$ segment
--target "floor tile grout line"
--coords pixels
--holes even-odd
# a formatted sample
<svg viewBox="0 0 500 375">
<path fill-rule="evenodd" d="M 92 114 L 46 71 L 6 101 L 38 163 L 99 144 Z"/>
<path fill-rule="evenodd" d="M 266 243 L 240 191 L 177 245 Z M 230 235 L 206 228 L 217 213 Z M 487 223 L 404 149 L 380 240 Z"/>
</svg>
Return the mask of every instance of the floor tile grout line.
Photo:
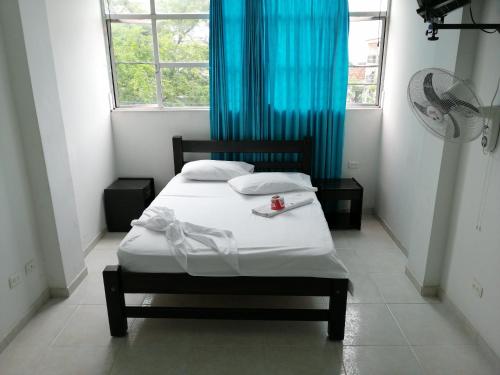
<svg viewBox="0 0 500 375">
<path fill-rule="evenodd" d="M 426 347 L 471 347 L 480 348 L 478 344 L 477 343 L 471 344 L 452 344 L 446 343 L 448 344 L 411 344 L 410 346 L 415 348 Z"/>
<path fill-rule="evenodd" d="M 441 301 L 431 302 L 426 301 L 418 302 L 392 302 L 386 301 L 385 304 L 396 305 L 435 305 L 442 304 L 442 302 Z"/>
<path fill-rule="evenodd" d="M 54 345 L 56 341 L 62 333 L 69 325 L 69 323 L 71 319 L 76 313 L 76 312 L 80 307 L 80 305 L 72 305 L 75 306 L 74 310 L 70 315 L 66 321 L 63 326 L 49 344 L 49 347 L 54 348 L 58 347 Z"/>
<path fill-rule="evenodd" d="M 420 359 L 415 351 L 412 346 L 411 342 L 402 328 L 400 323 L 391 309 L 389 305 L 386 302 L 386 306 L 390 313 L 393 319 L 396 323 L 402 334 L 407 343 L 410 350 L 417 362 L 420 368 L 423 372 L 424 374 L 427 373 L 427 372 Z"/>
<path fill-rule="evenodd" d="M 117 349 L 115 353 L 113 353 L 113 358 L 112 363 L 108 372 L 106 373 L 109 375 L 111 375 L 115 366 L 116 362 L 117 364 L 117 359 L 125 344 L 125 342 L 120 342 L 120 344 Z M 126 340 L 126 337 L 128 336 L 125 336 L 124 340 Z"/>
<path fill-rule="evenodd" d="M 48 346 L 52 348 L 55 347 L 54 344 L 57 339 L 62 333 L 66 328 L 68 326 L 71 319 L 76 313 L 80 306 L 81 305 L 68 305 L 70 306 L 74 306 L 74 308 L 73 310 L 66 319 L 62 327 L 51 341 Z"/>
<path fill-rule="evenodd" d="M 411 346 L 411 343 L 401 326 L 401 325 L 399 321 L 396 317 L 392 310 L 390 308 L 390 304 L 386 303 L 385 304 L 385 305 L 389 312 L 392 318 L 395 322 L 396 324 L 406 341 L 408 346 Z"/>
<path fill-rule="evenodd" d="M 59 336 L 64 330 L 68 325 L 70 320 L 75 313 L 78 308 L 76 305 L 73 310 L 66 319 L 66 320 L 63 325 L 58 331 L 56 335 L 50 341 L 47 347 L 45 348 L 44 348 L 43 352 L 40 356 L 39 360 L 35 367 L 35 373 L 37 373 L 41 365 L 49 354 L 50 350 L 57 350 L 57 347 L 53 345 Z M 50 303 L 50 299 L 44 306 L 45 306 Z M 75 306 L 73 305 L 68 305 L 71 306 Z"/>
<path fill-rule="evenodd" d="M 404 344 L 360 344 L 343 344 L 343 347 L 385 347 L 390 348 L 394 347 L 398 348 L 399 347 L 409 347 L 412 345 Z"/>
<path fill-rule="evenodd" d="M 424 374 L 427 374 L 427 372 L 420 358 L 417 354 L 413 347 L 412 348 L 411 344 L 409 348 L 413 355 L 420 367 Z M 431 374 L 430 374 L 428 375 L 433 375 Z"/>
<path fill-rule="evenodd" d="M 372 280 L 372 283 L 378 293 L 378 294 L 382 299 L 383 303 L 385 303 L 385 299 L 383 294 L 381 290 L 374 280 Z"/>
</svg>

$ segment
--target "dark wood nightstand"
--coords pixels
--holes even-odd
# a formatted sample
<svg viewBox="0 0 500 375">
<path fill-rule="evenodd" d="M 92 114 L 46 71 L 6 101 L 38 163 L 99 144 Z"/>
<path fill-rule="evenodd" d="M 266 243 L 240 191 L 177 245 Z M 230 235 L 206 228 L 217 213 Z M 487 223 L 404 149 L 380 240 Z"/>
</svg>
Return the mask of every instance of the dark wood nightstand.
<svg viewBox="0 0 500 375">
<path fill-rule="evenodd" d="M 131 229 L 130 222 L 134 219 L 139 218 L 142 213 L 149 205 L 155 197 L 154 182 L 154 178 L 120 178 L 104 190 L 104 198 L 105 212 L 107 227 L 109 232 L 126 232 Z"/>
<path fill-rule="evenodd" d="M 339 229 L 361 229 L 362 199 L 363 201 L 363 187 L 359 184 L 357 180 L 353 178 L 347 179 L 320 179 L 313 182 L 318 189 L 317 195 L 321 204 L 330 228 Z M 350 207 L 349 212 L 343 212 L 344 207 L 340 205 L 339 201 L 350 201 Z"/>
</svg>

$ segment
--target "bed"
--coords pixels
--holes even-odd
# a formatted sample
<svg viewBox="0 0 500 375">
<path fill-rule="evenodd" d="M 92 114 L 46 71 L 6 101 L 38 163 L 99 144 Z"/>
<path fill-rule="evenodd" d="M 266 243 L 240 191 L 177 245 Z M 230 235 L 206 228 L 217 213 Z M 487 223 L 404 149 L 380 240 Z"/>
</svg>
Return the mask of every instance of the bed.
<svg viewBox="0 0 500 375">
<path fill-rule="evenodd" d="M 315 199 L 313 203 L 270 219 L 252 215 L 251 209 L 269 201 L 269 196 L 247 196 L 234 192 L 226 182 L 198 181 L 187 180 L 179 174 L 184 164 L 184 153 L 229 152 L 298 153 L 297 161 L 289 162 L 274 161 L 255 163 L 256 171 L 297 171 L 310 174 L 312 146 L 310 139 L 299 141 L 196 141 L 173 137 L 175 176 L 150 205 L 173 208 L 179 220 L 232 231 L 238 243 L 239 274 L 227 269 L 216 253 L 198 243 L 197 256 L 190 265 L 195 272 L 186 273 L 175 259 L 173 252 L 166 247 L 165 235 L 136 225 L 125 237 L 118 251 L 119 265 L 107 266 L 103 272 L 106 299 L 111 336 L 124 336 L 127 331 L 127 317 L 164 318 L 177 318 L 324 321 L 328 321 L 328 336 L 330 340 L 343 340 L 344 334 L 346 303 L 349 280 L 347 270 L 336 257 L 333 242 L 319 202 Z M 126 306 L 124 297 L 126 293 L 223 295 L 328 296 L 329 309 L 241 308 L 151 306 Z M 313 192 L 294 192 L 286 195 L 287 199 L 316 197 Z"/>
</svg>

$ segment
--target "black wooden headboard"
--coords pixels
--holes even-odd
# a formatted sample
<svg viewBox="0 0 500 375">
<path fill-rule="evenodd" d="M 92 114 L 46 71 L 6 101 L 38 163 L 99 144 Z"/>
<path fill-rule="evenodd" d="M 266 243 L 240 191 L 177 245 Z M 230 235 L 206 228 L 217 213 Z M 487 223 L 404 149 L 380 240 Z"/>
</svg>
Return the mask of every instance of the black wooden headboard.
<svg viewBox="0 0 500 375">
<path fill-rule="evenodd" d="M 184 153 L 205 153 L 220 152 L 281 154 L 291 153 L 292 154 L 298 154 L 298 161 L 283 162 L 279 161 L 265 162 L 257 162 L 253 163 L 256 171 L 271 170 L 277 170 L 281 171 L 288 170 L 293 170 L 302 172 L 311 175 L 312 149 L 312 141 L 310 137 L 306 137 L 302 140 L 294 141 L 255 141 L 251 140 L 235 141 L 199 140 L 183 140 L 181 136 L 175 136 L 172 138 L 173 146 L 175 175 L 180 173 L 184 163 Z"/>
</svg>

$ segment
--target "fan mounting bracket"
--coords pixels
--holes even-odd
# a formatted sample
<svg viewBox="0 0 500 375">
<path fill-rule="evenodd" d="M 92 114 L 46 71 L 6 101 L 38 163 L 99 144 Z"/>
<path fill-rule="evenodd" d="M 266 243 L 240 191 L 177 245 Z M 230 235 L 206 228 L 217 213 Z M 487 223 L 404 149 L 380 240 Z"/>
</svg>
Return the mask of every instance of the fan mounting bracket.
<svg viewBox="0 0 500 375">
<path fill-rule="evenodd" d="M 483 146 L 484 152 L 493 152 L 497 145 L 499 136 L 500 128 L 500 107 L 494 107 L 491 117 L 488 119 L 488 123 L 485 127 L 482 138 L 481 142 Z"/>
<path fill-rule="evenodd" d="M 494 30 L 500 33 L 500 24 L 474 24 L 476 23 L 470 24 L 447 24 L 435 22 L 430 23 L 427 31 L 426 32 L 427 37 L 428 35 L 428 40 L 434 41 L 440 38 L 436 36 L 439 30 L 458 30 L 456 29 L 465 30 L 481 30 L 479 29 L 488 30 Z"/>
</svg>

